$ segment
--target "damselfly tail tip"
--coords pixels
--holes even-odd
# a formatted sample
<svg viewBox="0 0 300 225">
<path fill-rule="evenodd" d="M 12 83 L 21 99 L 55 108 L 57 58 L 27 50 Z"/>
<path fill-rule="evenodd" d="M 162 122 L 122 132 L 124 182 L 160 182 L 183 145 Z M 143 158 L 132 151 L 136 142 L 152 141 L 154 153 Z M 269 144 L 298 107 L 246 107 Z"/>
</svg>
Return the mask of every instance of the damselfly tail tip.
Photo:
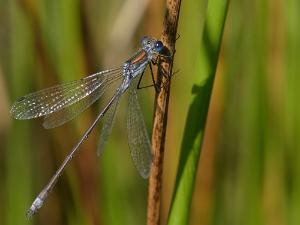
<svg viewBox="0 0 300 225">
<path fill-rule="evenodd" d="M 27 219 L 31 219 L 32 217 L 35 213 L 32 209 L 28 209 L 26 212 L 26 217 Z"/>
<path fill-rule="evenodd" d="M 34 201 L 29 209 L 27 210 L 26 215 L 27 219 L 31 219 L 32 217 L 38 210 L 43 204 L 43 200 L 41 198 L 37 197 Z"/>
</svg>

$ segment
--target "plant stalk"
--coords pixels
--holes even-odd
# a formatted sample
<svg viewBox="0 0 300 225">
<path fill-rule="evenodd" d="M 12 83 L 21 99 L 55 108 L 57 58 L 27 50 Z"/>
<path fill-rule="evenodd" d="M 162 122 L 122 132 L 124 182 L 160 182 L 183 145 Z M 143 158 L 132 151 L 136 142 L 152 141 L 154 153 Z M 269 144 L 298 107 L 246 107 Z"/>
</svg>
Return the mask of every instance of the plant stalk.
<svg viewBox="0 0 300 225">
<path fill-rule="evenodd" d="M 155 102 L 155 107 L 153 127 L 152 138 L 152 157 L 153 155 L 149 180 L 148 197 L 147 225 L 158 225 L 160 220 L 160 212 L 161 190 L 162 184 L 163 162 L 165 140 L 167 124 L 168 109 L 168 105 L 170 93 L 170 75 L 172 74 L 173 58 L 175 51 L 175 47 L 177 32 L 177 27 L 178 23 L 181 0 L 166 0 L 166 10 L 161 40 L 168 51 L 171 57 L 158 63 L 158 70 L 157 75 L 158 85 L 162 87 L 156 95 Z"/>
</svg>

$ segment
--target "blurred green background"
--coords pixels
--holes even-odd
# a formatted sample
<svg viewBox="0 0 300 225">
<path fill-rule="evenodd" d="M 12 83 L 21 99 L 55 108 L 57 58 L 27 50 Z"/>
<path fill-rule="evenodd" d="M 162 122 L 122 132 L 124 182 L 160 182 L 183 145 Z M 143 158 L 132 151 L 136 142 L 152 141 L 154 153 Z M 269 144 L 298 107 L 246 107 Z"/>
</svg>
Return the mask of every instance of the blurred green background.
<svg viewBox="0 0 300 225">
<path fill-rule="evenodd" d="M 68 167 L 38 214 L 29 222 L 25 217 L 25 212 L 35 197 L 53 174 L 68 152 L 95 117 L 100 107 L 96 104 L 81 116 L 64 126 L 50 130 L 42 129 L 42 120 L 16 121 L 9 116 L 10 106 L 15 99 L 26 94 L 55 84 L 80 78 L 92 73 L 121 64 L 135 51 L 142 36 L 147 35 L 157 37 L 161 35 L 165 4 L 163 0 L 144 1 L 98 0 L 83 1 L 75 0 L 52 1 L 24 0 L 0 0 L 0 204 L 0 224 L 8 225 L 37 224 L 80 224 L 131 225 L 146 224 L 147 182 L 138 175 L 131 161 L 126 138 L 126 95 L 123 100 L 106 150 L 100 158 L 96 158 L 96 148 L 99 129 L 95 130 Z M 229 6 L 218 67 L 208 119 L 191 211 L 190 225 L 224 224 L 237 225 L 244 224 L 300 225 L 300 90 L 299 61 L 300 57 L 299 0 L 267 0 L 263 1 L 231 0 Z M 162 224 L 166 222 L 174 184 L 181 141 L 193 83 L 197 79 L 196 68 L 207 1 L 182 1 L 174 70 L 179 69 L 172 81 L 163 181 Z M 151 125 L 153 110 L 153 88 L 140 90 L 140 100 L 149 129 Z"/>
</svg>

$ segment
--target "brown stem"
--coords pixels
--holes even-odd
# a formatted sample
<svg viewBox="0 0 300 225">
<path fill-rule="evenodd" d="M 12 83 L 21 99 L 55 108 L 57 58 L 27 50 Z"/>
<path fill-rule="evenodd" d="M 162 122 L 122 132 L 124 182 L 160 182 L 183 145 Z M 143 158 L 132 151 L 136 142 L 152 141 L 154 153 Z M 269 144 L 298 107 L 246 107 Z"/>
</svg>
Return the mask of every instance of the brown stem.
<svg viewBox="0 0 300 225">
<path fill-rule="evenodd" d="M 172 74 L 173 58 L 160 63 L 158 71 L 158 83 L 162 87 L 156 97 L 154 117 L 152 137 L 152 151 L 153 157 L 149 179 L 148 200 L 147 225 L 158 225 L 160 218 L 160 199 L 162 182 L 163 162 L 165 138 L 166 133 L 168 110 L 168 106 L 170 91 L 170 78 L 163 76 L 163 71 L 167 71 L 167 74 Z M 161 40 L 169 51 L 173 54 L 175 53 L 175 45 L 177 33 L 177 28 L 180 8 L 181 0 L 166 0 L 166 12 L 165 14 L 163 31 Z"/>
</svg>

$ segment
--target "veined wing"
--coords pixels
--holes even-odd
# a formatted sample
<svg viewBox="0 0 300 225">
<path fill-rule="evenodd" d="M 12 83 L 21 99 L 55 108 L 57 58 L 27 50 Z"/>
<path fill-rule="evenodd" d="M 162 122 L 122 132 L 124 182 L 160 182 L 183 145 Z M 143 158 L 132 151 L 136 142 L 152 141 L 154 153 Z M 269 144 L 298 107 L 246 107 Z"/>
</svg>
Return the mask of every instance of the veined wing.
<svg viewBox="0 0 300 225">
<path fill-rule="evenodd" d="M 122 73 L 122 67 L 114 69 L 107 70 L 100 72 L 78 80 L 69 82 L 64 84 L 58 85 L 48 88 L 42 90 L 34 93 L 29 94 L 17 100 L 13 105 L 11 109 L 11 113 L 14 118 L 19 119 L 28 119 L 35 118 L 48 115 L 58 111 L 75 103 L 88 96 L 105 83 L 112 81 L 119 78 L 124 75 Z"/>
<path fill-rule="evenodd" d="M 148 135 L 145 123 L 139 103 L 136 91 L 136 85 L 132 84 L 129 91 L 130 93 L 129 97 L 128 116 L 127 120 L 128 138 L 129 146 L 132 158 L 135 165 L 140 174 L 143 178 L 147 178 L 149 176 L 151 160 L 152 160 L 151 149 L 151 144 Z"/>
<path fill-rule="evenodd" d="M 110 80 L 107 80 L 102 84 L 88 96 L 71 105 L 68 106 L 60 110 L 45 116 L 43 124 L 44 128 L 49 129 L 57 127 L 73 119 L 88 108 L 96 101 L 104 95 L 104 94 L 107 90 L 107 88 L 111 88 L 111 84 L 115 82 L 117 82 L 117 80 L 122 80 L 123 76 L 119 76 L 119 77 Z"/>
<path fill-rule="evenodd" d="M 104 122 L 101 131 L 97 148 L 97 155 L 99 156 L 103 151 L 106 143 L 110 134 L 111 134 L 112 128 L 114 121 L 115 116 L 121 95 L 118 95 L 112 104 L 109 109 L 106 113 L 104 117 Z"/>
</svg>

